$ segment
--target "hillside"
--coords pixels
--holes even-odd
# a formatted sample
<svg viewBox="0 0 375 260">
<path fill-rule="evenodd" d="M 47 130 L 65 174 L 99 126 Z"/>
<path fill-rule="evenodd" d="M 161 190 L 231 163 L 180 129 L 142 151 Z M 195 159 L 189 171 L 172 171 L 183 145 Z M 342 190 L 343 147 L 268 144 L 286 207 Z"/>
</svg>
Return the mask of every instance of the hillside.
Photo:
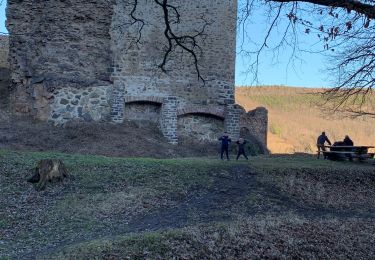
<svg viewBox="0 0 375 260">
<path fill-rule="evenodd" d="M 28 152 L 0 150 L 0 259 L 236 259 L 330 259 L 335 258 L 374 259 L 375 207 L 375 183 L 374 166 L 369 163 L 334 162 L 326 160 L 317 160 L 311 156 L 301 155 L 264 156 L 252 157 L 248 160 L 224 162 L 208 157 L 177 159 L 120 158 L 51 152 Z M 48 183 L 45 191 L 37 192 L 26 180 L 32 173 L 37 161 L 44 158 L 59 158 L 63 160 L 72 178 L 63 183 Z"/>
<path fill-rule="evenodd" d="M 269 112 L 268 146 L 272 153 L 285 153 L 304 152 L 313 153 L 317 150 L 315 145 L 317 136 L 324 130 L 332 142 L 342 140 L 345 135 L 349 135 L 356 145 L 375 145 L 375 118 L 360 118 L 356 119 L 346 118 L 340 118 L 340 115 L 333 115 L 321 110 L 317 105 L 322 101 L 318 95 L 314 95 L 318 89 L 274 86 L 266 87 L 236 87 L 236 101 L 247 110 L 253 109 L 254 107 L 263 106 L 267 108 Z"/>
</svg>

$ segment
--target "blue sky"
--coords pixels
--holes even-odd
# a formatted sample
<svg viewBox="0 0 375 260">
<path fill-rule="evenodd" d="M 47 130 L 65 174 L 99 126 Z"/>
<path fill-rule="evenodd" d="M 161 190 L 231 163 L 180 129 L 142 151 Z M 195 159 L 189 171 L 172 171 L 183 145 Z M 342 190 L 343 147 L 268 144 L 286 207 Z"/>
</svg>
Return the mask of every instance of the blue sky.
<svg viewBox="0 0 375 260">
<path fill-rule="evenodd" d="M 289 49 L 285 49 L 275 57 L 270 53 L 264 53 L 260 58 L 258 78 L 257 82 L 254 82 L 252 74 L 245 72 L 248 67 L 249 60 L 242 55 L 238 54 L 236 61 L 236 85 L 283 85 L 292 86 L 315 87 L 329 87 L 329 81 L 327 81 L 327 76 L 324 72 L 324 68 L 325 58 L 319 54 L 303 53 L 299 54 L 300 59 L 296 60 L 292 63 L 288 63 L 291 52 Z M 261 12 L 259 12 L 254 14 L 253 23 L 248 29 L 252 36 L 251 39 L 256 42 L 262 41 L 265 32 L 268 28 Z M 5 10 L 6 0 L 0 0 L 1 4 L 0 9 L 0 32 L 7 32 L 5 25 Z M 247 44 L 245 41 L 245 48 L 248 48 Z M 236 51 L 239 52 L 239 46 Z M 277 33 L 274 37 L 278 37 Z M 305 37 L 301 34 L 301 38 Z"/>
<path fill-rule="evenodd" d="M 1 33 L 7 32 L 7 31 L 5 27 L 5 19 L 6 21 L 5 14 L 5 9 L 6 1 L 4 0 L 0 0 L 0 5 L 1 3 L 0 8 L 0 32 L 3 32 Z"/>
</svg>

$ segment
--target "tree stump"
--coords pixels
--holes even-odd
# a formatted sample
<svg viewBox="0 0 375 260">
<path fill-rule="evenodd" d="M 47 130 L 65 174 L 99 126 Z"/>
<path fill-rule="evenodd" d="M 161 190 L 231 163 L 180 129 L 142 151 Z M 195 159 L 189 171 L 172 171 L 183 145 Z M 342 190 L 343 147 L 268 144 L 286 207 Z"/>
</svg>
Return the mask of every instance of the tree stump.
<svg viewBox="0 0 375 260">
<path fill-rule="evenodd" d="M 35 188 L 38 191 L 44 190 L 46 186 L 47 182 L 63 181 L 65 177 L 66 178 L 69 178 L 69 175 L 65 166 L 61 160 L 57 159 L 43 159 L 38 162 L 37 166 L 34 171 L 34 175 L 26 181 L 33 183 L 36 183 Z"/>
</svg>

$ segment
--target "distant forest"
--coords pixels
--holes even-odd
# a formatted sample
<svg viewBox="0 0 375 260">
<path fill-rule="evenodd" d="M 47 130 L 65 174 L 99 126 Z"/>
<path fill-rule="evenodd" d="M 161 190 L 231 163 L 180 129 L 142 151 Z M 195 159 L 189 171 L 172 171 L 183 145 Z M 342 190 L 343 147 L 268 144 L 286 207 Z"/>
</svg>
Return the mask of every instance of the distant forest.
<svg viewBox="0 0 375 260">
<path fill-rule="evenodd" d="M 375 118 L 368 117 L 350 118 L 338 113 L 333 113 L 327 109 L 322 109 L 323 100 L 317 93 L 322 89 L 317 89 L 297 87 L 271 86 L 251 87 L 241 86 L 236 88 L 236 102 L 241 105 L 248 111 L 258 106 L 263 106 L 267 108 L 269 112 L 268 139 L 268 146 L 272 153 L 290 153 L 299 152 L 316 153 L 316 138 L 324 130 L 332 142 L 342 140 L 345 135 L 349 135 L 356 145 L 375 145 L 375 133 L 374 128 L 375 122 Z"/>
</svg>

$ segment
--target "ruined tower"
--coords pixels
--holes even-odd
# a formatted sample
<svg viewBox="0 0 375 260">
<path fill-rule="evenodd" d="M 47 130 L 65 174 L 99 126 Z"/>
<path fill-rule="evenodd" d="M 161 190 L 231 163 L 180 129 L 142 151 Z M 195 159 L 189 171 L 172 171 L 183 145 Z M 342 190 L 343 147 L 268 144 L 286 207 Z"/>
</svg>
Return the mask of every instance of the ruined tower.
<svg viewBox="0 0 375 260">
<path fill-rule="evenodd" d="M 165 35 L 165 12 L 155 1 L 138 0 L 135 9 L 135 1 L 121 0 L 64 0 L 35 1 L 31 0 L 8 0 L 7 13 L 7 27 L 10 34 L 10 60 L 14 90 L 12 98 L 13 110 L 19 113 L 27 113 L 41 119 L 61 124 L 74 119 L 89 121 L 104 121 L 120 123 L 126 120 L 139 120 L 156 122 L 169 142 L 176 143 L 179 137 L 192 135 L 201 139 L 213 140 L 225 129 L 236 138 L 240 133 L 240 122 L 244 112 L 235 104 L 234 85 L 237 0 L 193 0 L 189 1 L 169 0 L 170 4 L 176 8 L 181 16 L 177 16 L 172 7 L 169 11 L 171 28 L 177 36 L 201 34 L 196 39 L 194 50 L 197 56 L 199 72 L 202 78 L 198 78 L 197 69 L 193 56 L 184 49 L 174 45 L 162 72 L 161 67 L 169 43 Z"/>
</svg>

